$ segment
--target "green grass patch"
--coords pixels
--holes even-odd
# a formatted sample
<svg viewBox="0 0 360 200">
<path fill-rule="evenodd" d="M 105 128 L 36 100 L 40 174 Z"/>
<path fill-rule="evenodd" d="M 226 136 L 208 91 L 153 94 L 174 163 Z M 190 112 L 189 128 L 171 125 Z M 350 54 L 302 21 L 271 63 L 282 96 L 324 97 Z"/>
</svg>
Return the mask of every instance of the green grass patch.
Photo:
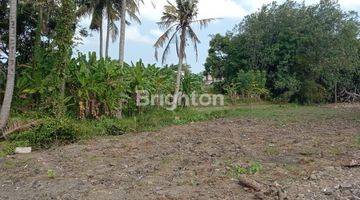
<svg viewBox="0 0 360 200">
<path fill-rule="evenodd" d="M 344 120 L 359 120 L 360 116 L 359 112 L 352 112 L 317 106 L 301 106 L 294 104 L 277 105 L 264 103 L 259 103 L 255 104 L 242 104 L 234 106 L 216 107 L 182 108 L 175 111 L 170 111 L 163 109 L 154 109 L 137 116 L 120 119 L 103 118 L 98 120 L 80 120 L 72 118 L 63 118 L 59 119 L 42 117 L 39 113 L 33 113 L 13 117 L 11 121 L 26 121 L 30 119 L 41 119 L 42 124 L 30 130 L 11 135 L 8 142 L 0 143 L 0 157 L 8 154 L 12 154 L 15 148 L 19 146 L 30 146 L 35 149 L 48 148 L 54 145 L 61 145 L 73 143 L 82 140 L 102 136 L 115 136 L 133 132 L 156 131 L 164 127 L 172 125 L 182 125 L 194 122 L 206 121 L 221 118 L 242 118 L 265 119 L 274 121 L 282 126 L 291 123 L 338 118 Z M 270 147 L 264 150 L 269 155 L 275 155 L 279 153 L 279 149 Z M 360 144 L 360 135 L 356 141 Z"/>
<path fill-rule="evenodd" d="M 53 170 L 49 169 L 47 172 L 47 177 L 50 179 L 55 179 L 56 175 L 56 172 Z"/>
<path fill-rule="evenodd" d="M 237 178 L 242 175 L 246 174 L 250 174 L 251 175 L 256 174 L 262 171 L 263 167 L 259 162 L 253 162 L 248 166 L 232 165 L 227 164 L 227 165 L 230 170 L 230 175 L 233 177 Z"/>
<path fill-rule="evenodd" d="M 265 155 L 272 156 L 276 156 L 280 154 L 280 152 L 279 148 L 273 145 L 268 145 L 267 147 L 266 145 L 264 152 L 267 154 Z"/>
</svg>

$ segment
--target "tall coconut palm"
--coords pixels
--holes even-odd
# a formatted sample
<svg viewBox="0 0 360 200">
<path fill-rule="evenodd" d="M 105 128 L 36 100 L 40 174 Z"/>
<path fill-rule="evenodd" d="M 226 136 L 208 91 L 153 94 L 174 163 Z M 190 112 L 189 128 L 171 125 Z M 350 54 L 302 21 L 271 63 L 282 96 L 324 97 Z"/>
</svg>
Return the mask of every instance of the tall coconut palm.
<svg viewBox="0 0 360 200">
<path fill-rule="evenodd" d="M 121 7 L 121 11 L 120 16 L 121 14 L 120 29 L 120 33 L 119 50 L 119 59 L 120 65 L 122 68 L 124 63 L 125 49 L 125 43 L 126 25 L 126 0 L 122 0 Z"/>
<path fill-rule="evenodd" d="M 110 35 L 113 43 L 115 41 L 117 36 L 118 36 L 118 28 L 115 23 L 118 19 L 119 21 L 119 15 L 116 6 L 113 1 L 106 1 L 106 5 L 105 9 L 107 20 L 106 40 L 105 49 L 105 57 L 107 58 L 109 57 L 109 53 L 110 37 Z"/>
<path fill-rule="evenodd" d="M 0 113 L 0 131 L 2 132 L 6 126 L 9 117 L 13 94 L 15 81 L 15 76 L 16 54 L 16 31 L 17 25 L 17 0 L 10 0 L 10 4 L 9 27 L 9 54 L 8 63 L 6 88 L 4 97 L 3 102 Z"/>
<path fill-rule="evenodd" d="M 168 1 L 168 5 L 165 5 L 163 15 L 160 22 L 158 22 L 159 27 L 165 30 L 164 34 L 158 39 L 154 45 L 155 49 L 155 57 L 158 61 L 158 52 L 159 48 L 165 47 L 162 57 L 162 63 L 166 62 L 166 58 L 170 51 L 170 45 L 175 42 L 177 54 L 179 59 L 179 64 L 178 66 L 173 105 L 176 106 L 180 88 L 183 66 L 184 60 L 186 57 L 186 49 L 187 39 L 190 39 L 194 47 L 197 59 L 198 55 L 198 51 L 197 47 L 200 42 L 200 40 L 191 26 L 194 24 L 199 24 L 203 28 L 207 26 L 211 21 L 215 20 L 215 18 L 201 19 L 197 19 L 198 11 L 198 0 L 176 0 L 175 5 Z"/>
<path fill-rule="evenodd" d="M 92 30 L 99 31 L 100 37 L 100 45 L 99 49 L 100 57 L 103 57 L 104 53 L 103 54 L 104 49 L 104 45 L 103 31 L 104 11 L 106 6 L 108 2 L 106 1 L 112 1 L 110 0 L 83 0 L 77 14 L 79 15 L 77 16 L 82 16 L 86 15 L 91 16 L 90 30 Z"/>
<path fill-rule="evenodd" d="M 131 19 L 137 21 L 135 22 L 141 23 L 139 19 L 136 15 L 137 11 L 138 13 L 139 11 L 138 7 L 140 3 L 143 3 L 143 0 L 121 0 L 121 3 L 119 4 L 121 20 L 120 23 L 120 32 L 119 51 L 119 62 L 122 67 L 124 63 L 125 49 L 126 26 L 127 23 L 126 18 L 126 14 L 128 14 Z"/>
<path fill-rule="evenodd" d="M 131 20 L 140 23 L 140 19 L 136 15 L 139 11 L 138 7 L 138 3 L 143 1 L 141 0 L 129 0 L 125 1 L 113 0 L 83 0 L 79 9 L 78 14 L 80 16 L 88 15 L 92 17 L 91 22 L 90 29 L 93 30 L 99 31 L 100 35 L 100 56 L 103 57 L 103 51 L 104 47 L 103 38 L 103 29 L 104 15 L 106 15 L 107 21 L 107 26 L 105 56 L 108 57 L 110 38 L 110 34 L 114 42 L 118 34 L 118 29 L 115 23 L 115 21 L 120 19 L 125 20 L 124 24 L 128 23 L 125 17 L 123 18 L 120 16 L 125 16 L 127 13 Z M 121 38 L 124 38 L 124 36 L 120 38 L 120 43 L 124 43 Z M 123 9 L 124 11 L 125 14 L 123 14 Z M 124 28 L 126 26 L 121 26 Z M 125 4 L 125 6 L 122 5 Z"/>
</svg>

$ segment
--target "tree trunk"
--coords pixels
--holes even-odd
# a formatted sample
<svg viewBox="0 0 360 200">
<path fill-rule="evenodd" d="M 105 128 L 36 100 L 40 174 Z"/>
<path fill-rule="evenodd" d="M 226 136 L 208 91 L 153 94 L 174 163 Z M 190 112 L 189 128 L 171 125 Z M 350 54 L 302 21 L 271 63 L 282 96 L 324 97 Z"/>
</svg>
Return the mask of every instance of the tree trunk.
<svg viewBox="0 0 360 200">
<path fill-rule="evenodd" d="M 337 86 L 337 82 L 335 82 L 334 94 L 335 100 L 335 104 L 337 104 L 338 99 L 337 90 L 338 92 Z"/>
<path fill-rule="evenodd" d="M 110 57 L 109 56 L 109 50 L 110 34 L 110 20 L 108 16 L 107 23 L 107 27 L 106 40 L 105 55 L 106 58 Z"/>
<path fill-rule="evenodd" d="M 120 35 L 119 50 L 119 62 L 121 67 L 123 67 L 124 63 L 125 48 L 125 44 L 126 26 L 126 0 L 122 0 L 121 13 Z"/>
<path fill-rule="evenodd" d="M 124 64 L 125 46 L 126 25 L 126 0 L 122 0 L 121 10 L 120 17 L 120 30 L 119 49 L 119 63 L 121 68 L 123 68 Z M 121 119 L 123 116 L 122 111 L 122 107 L 123 103 L 120 99 L 119 106 L 120 107 L 116 112 L 116 118 Z"/>
<path fill-rule="evenodd" d="M 17 0 L 11 0 L 10 3 L 9 27 L 9 53 L 7 78 L 5 94 L 4 97 L 3 102 L 0 113 L 0 133 L 6 127 L 9 117 L 13 94 L 15 81 L 15 76 L 16 54 L 16 36 L 17 14 Z"/>
<path fill-rule="evenodd" d="M 175 92 L 174 94 L 173 105 L 175 109 L 178 102 L 179 93 L 180 89 L 182 74 L 182 69 L 185 52 L 185 45 L 186 41 L 185 34 L 186 34 L 185 29 L 183 29 L 180 37 L 180 41 L 179 58 L 179 64 L 177 73 L 177 77 L 175 87 Z"/>
<path fill-rule="evenodd" d="M 101 17 L 100 24 L 100 58 L 103 58 L 104 54 L 103 53 L 103 17 Z"/>
</svg>

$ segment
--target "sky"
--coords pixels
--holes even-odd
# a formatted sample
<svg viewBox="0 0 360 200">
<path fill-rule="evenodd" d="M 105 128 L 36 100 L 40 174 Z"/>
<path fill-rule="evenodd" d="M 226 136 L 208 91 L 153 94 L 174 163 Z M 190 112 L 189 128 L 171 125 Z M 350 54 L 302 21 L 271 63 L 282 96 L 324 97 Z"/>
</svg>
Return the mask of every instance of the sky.
<svg viewBox="0 0 360 200">
<path fill-rule="evenodd" d="M 265 4 L 271 3 L 274 0 L 199 0 L 199 19 L 208 18 L 221 18 L 213 22 L 205 29 L 201 29 L 196 25 L 193 26 L 198 35 L 201 42 L 198 48 L 199 56 L 197 61 L 192 45 L 187 47 L 187 58 L 186 62 L 191 66 L 191 70 L 195 73 L 199 73 L 204 71 L 204 64 L 208 54 L 209 44 L 212 35 L 219 33 L 224 34 L 228 31 L 230 31 L 247 15 L 257 11 Z M 157 63 L 160 67 L 162 64 L 154 59 L 154 49 L 153 45 L 164 30 L 159 29 L 156 23 L 160 19 L 164 5 L 166 4 L 167 0 L 144 0 L 144 4 L 140 6 L 140 11 L 139 15 L 142 22 L 141 25 L 135 24 L 127 26 L 126 33 L 125 61 L 129 63 L 138 61 L 141 58 L 145 64 L 152 64 Z M 92 31 L 90 36 L 83 39 L 82 43 L 76 47 L 77 51 L 84 53 L 91 51 L 99 52 L 99 33 Z M 354 10 L 360 12 L 360 0 L 339 0 L 341 7 L 345 10 Z M 109 55 L 114 59 L 118 59 L 119 42 L 118 39 L 110 45 Z M 179 63 L 176 54 L 175 47 L 173 47 L 167 60 L 166 64 L 174 64 Z M 89 16 L 82 19 L 81 24 L 84 27 L 88 27 L 90 22 Z M 320 2 L 318 0 L 305 0 L 305 3 L 309 5 Z M 279 0 L 276 2 L 280 3 L 286 0 Z M 298 0 L 300 3 L 304 0 Z"/>
</svg>

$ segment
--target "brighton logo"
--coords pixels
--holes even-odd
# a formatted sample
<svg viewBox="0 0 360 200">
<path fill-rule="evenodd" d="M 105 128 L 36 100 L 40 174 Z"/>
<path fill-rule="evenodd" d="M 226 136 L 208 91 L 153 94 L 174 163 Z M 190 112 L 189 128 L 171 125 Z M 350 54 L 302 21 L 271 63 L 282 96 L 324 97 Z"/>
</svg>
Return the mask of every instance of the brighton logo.
<svg viewBox="0 0 360 200">
<path fill-rule="evenodd" d="M 145 90 L 141 90 L 136 92 L 136 100 L 137 106 L 141 107 L 150 106 L 160 106 L 172 111 L 176 109 L 178 106 L 195 107 L 224 106 L 224 95 L 218 94 L 198 94 L 195 92 L 190 93 L 192 94 L 187 94 L 179 93 L 175 95 L 171 94 L 158 94 L 154 95 Z"/>
</svg>

